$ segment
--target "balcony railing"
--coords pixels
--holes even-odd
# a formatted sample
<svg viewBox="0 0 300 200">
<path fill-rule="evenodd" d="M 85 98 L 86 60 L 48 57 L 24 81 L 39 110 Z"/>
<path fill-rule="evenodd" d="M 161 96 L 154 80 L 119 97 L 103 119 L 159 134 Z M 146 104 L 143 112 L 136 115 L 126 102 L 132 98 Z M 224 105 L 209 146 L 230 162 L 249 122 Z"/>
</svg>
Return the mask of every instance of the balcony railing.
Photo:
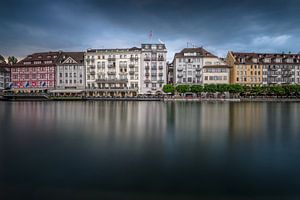
<svg viewBox="0 0 300 200">
<path fill-rule="evenodd" d="M 158 80 L 158 83 L 164 83 L 164 80 Z"/>
<path fill-rule="evenodd" d="M 116 58 L 108 58 L 107 60 L 110 62 L 115 61 L 116 61 Z"/>
<path fill-rule="evenodd" d="M 129 64 L 129 68 L 134 68 L 136 66 L 133 64 Z"/>
<path fill-rule="evenodd" d="M 178 78 L 182 78 L 184 76 L 180 74 L 177 75 Z"/>
<path fill-rule="evenodd" d="M 95 71 L 91 71 L 90 74 L 91 75 L 95 75 L 96 74 Z"/>
<path fill-rule="evenodd" d="M 201 71 L 201 68 L 196 68 L 196 71 Z"/>
<path fill-rule="evenodd" d="M 151 80 L 147 79 L 143 81 L 146 83 L 150 83 L 150 81 Z"/>
<path fill-rule="evenodd" d="M 164 57 L 158 57 L 158 61 L 164 61 Z"/>
<path fill-rule="evenodd" d="M 177 68 L 177 71 L 183 71 L 183 68 Z"/>
<path fill-rule="evenodd" d="M 117 73 L 114 71 L 110 71 L 106 73 L 109 75 L 115 75 Z"/>
<path fill-rule="evenodd" d="M 109 63 L 108 68 L 114 68 L 116 66 L 114 64 L 110 64 Z"/>
<path fill-rule="evenodd" d="M 150 61 L 151 60 L 150 57 L 146 57 L 145 56 L 144 61 Z"/>
<path fill-rule="evenodd" d="M 134 72 L 135 71 L 131 70 L 130 69 L 129 74 L 133 75 L 131 74 L 134 74 Z"/>
<path fill-rule="evenodd" d="M 159 76 L 163 76 L 163 73 L 159 73 Z"/>
<path fill-rule="evenodd" d="M 129 79 L 125 78 L 120 79 L 122 78 L 118 79 L 114 78 L 115 79 L 109 78 L 99 78 L 101 79 L 97 79 L 96 82 L 99 83 L 126 83 L 129 81 L 127 80 Z"/>
<path fill-rule="evenodd" d="M 145 76 L 149 76 L 150 75 L 147 71 L 145 74 Z"/>
<path fill-rule="evenodd" d="M 163 68 L 163 66 L 159 66 L 159 69 L 162 70 Z"/>
</svg>

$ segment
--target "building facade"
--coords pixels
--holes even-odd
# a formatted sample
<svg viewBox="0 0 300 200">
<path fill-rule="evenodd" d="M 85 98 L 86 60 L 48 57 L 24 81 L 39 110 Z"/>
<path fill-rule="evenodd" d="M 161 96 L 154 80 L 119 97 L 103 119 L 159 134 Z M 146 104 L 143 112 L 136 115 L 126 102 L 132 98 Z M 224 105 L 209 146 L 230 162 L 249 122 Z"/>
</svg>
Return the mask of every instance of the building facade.
<svg viewBox="0 0 300 200">
<path fill-rule="evenodd" d="M 166 81 L 166 48 L 164 44 L 142 44 L 141 48 L 136 47 L 125 49 L 90 49 L 85 53 L 84 60 L 86 68 L 86 87 L 89 95 L 98 96 L 135 96 L 139 94 L 154 93 L 162 93 L 162 88 Z"/>
<path fill-rule="evenodd" d="M 62 52 L 47 52 L 43 53 L 36 53 L 27 56 L 27 57 L 11 67 L 11 75 L 12 89 L 25 90 L 31 91 L 34 90 L 44 90 L 55 89 L 56 81 L 56 70 L 58 59 Z"/>
<path fill-rule="evenodd" d="M 0 60 L 0 91 L 1 91 L 9 87 L 10 81 L 10 66 L 5 62 L 1 62 Z"/>
<path fill-rule="evenodd" d="M 173 59 L 174 67 L 174 83 L 177 84 L 203 84 L 204 82 L 203 67 L 206 66 L 212 66 L 227 65 L 221 59 L 209 52 L 203 48 L 185 48 L 180 52 L 175 54 L 174 61 Z"/>
<path fill-rule="evenodd" d="M 86 77 L 86 87 L 91 95 L 102 96 L 132 96 L 137 95 L 140 89 L 139 83 L 140 79 L 139 72 L 140 72 L 141 50 L 140 48 L 134 48 L 124 49 L 89 49 L 85 54 Z"/>
<path fill-rule="evenodd" d="M 84 52 L 62 52 L 58 60 L 56 74 L 56 88 L 57 90 L 62 89 L 70 89 L 81 90 L 85 89 L 85 77 L 86 79 L 85 73 L 84 56 Z"/>
<path fill-rule="evenodd" d="M 230 67 L 227 65 L 206 65 L 208 66 L 203 66 L 203 75 L 204 79 L 203 80 L 203 84 L 230 84 Z"/>
<path fill-rule="evenodd" d="M 163 44 L 142 44 L 141 53 L 141 64 L 140 77 L 141 75 L 140 84 L 141 88 L 140 93 L 145 94 L 161 94 L 163 93 L 162 89 L 163 87 L 167 82 L 167 69 L 166 64 L 167 50 L 165 45 Z"/>
<path fill-rule="evenodd" d="M 173 84 L 174 82 L 174 64 L 172 61 L 171 63 L 167 62 L 167 83 L 169 84 Z"/>
<path fill-rule="evenodd" d="M 256 85 L 275 85 L 296 84 L 300 83 L 300 54 L 286 54 L 254 53 L 249 53 L 229 52 L 227 56 L 227 62 L 231 67 L 231 83 L 236 84 L 243 84 L 251 86 Z"/>
</svg>

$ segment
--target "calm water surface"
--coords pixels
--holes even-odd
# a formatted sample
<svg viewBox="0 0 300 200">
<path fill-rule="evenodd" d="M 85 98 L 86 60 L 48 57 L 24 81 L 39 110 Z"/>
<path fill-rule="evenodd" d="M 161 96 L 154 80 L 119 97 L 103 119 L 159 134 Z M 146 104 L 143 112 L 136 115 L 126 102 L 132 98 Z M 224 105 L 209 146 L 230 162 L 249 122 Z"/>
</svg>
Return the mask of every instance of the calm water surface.
<svg viewBox="0 0 300 200">
<path fill-rule="evenodd" d="M 93 199 L 200 199 L 251 199 L 255 198 L 266 199 L 300 199 L 300 103 L 231 103 L 165 102 L 0 102 L 0 199 Z"/>
</svg>

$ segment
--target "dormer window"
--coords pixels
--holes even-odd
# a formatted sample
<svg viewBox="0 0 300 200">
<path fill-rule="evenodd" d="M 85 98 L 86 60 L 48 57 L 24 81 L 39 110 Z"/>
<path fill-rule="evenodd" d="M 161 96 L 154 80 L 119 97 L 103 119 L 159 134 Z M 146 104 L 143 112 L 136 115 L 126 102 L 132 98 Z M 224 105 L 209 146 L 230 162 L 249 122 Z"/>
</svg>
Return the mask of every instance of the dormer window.
<svg viewBox="0 0 300 200">
<path fill-rule="evenodd" d="M 25 62 L 22 64 L 26 65 L 30 65 L 32 63 L 30 62 Z"/>
<path fill-rule="evenodd" d="M 281 63 L 282 61 L 282 59 L 280 58 L 276 58 L 275 61 L 277 63 Z"/>
<path fill-rule="evenodd" d="M 41 64 L 41 61 L 34 61 L 34 64 Z"/>
<path fill-rule="evenodd" d="M 257 58 L 253 58 L 252 61 L 253 63 L 257 63 Z"/>
<path fill-rule="evenodd" d="M 287 58 L 287 63 L 293 63 L 293 59 L 289 58 L 288 60 Z"/>
<path fill-rule="evenodd" d="M 43 56 L 38 56 L 38 59 L 41 59 L 42 57 Z"/>
<path fill-rule="evenodd" d="M 266 63 L 270 63 L 271 61 L 271 59 L 269 58 L 265 58 L 264 61 Z"/>
</svg>

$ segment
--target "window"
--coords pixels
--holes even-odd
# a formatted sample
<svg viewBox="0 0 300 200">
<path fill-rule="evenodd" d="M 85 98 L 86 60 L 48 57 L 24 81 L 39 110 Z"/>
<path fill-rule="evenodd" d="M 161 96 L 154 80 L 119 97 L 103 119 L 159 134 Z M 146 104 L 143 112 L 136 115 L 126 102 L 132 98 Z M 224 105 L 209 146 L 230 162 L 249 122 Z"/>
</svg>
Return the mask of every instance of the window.
<svg viewBox="0 0 300 200">
<path fill-rule="evenodd" d="M 62 78 L 62 73 L 60 73 L 59 77 Z"/>
</svg>

